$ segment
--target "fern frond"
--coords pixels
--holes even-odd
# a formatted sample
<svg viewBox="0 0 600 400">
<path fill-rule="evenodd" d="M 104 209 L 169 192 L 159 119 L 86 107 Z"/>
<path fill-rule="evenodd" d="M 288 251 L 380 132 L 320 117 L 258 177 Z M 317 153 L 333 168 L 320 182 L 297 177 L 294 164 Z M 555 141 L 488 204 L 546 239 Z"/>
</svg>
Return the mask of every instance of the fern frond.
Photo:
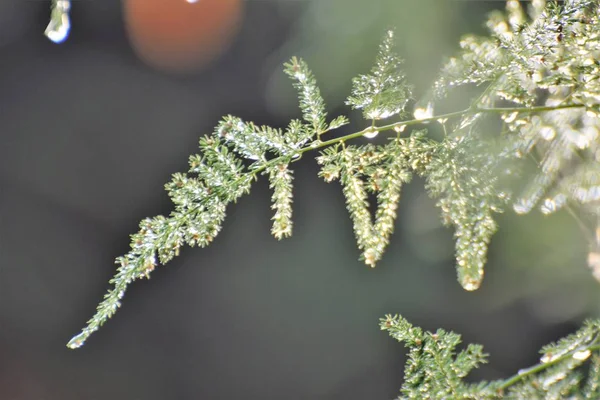
<svg viewBox="0 0 600 400">
<path fill-rule="evenodd" d="M 288 168 L 291 161 L 299 158 L 302 153 L 313 148 L 307 142 L 325 132 L 346 124 L 348 120 L 344 117 L 338 117 L 327 124 L 324 104 L 314 78 L 304 61 L 294 58 L 286 67 L 286 71 L 295 81 L 294 86 L 299 89 L 300 106 L 307 124 L 297 120 L 292 120 L 285 131 L 267 126 L 260 126 L 231 115 L 224 117 L 215 128 L 213 135 L 201 138 L 199 143 L 200 153 L 189 157 L 189 173 L 176 173 L 165 187 L 176 209 L 167 217 L 159 216 L 143 220 L 140 224 L 140 230 L 132 236 L 130 251 L 115 261 L 119 266 L 115 275 L 110 282 L 114 287 L 107 293 L 94 314 L 80 334 L 71 339 L 67 346 L 71 348 L 78 348 L 115 313 L 127 288 L 134 280 L 146 277 L 160 264 L 166 264 L 179 254 L 181 247 L 185 244 L 204 247 L 211 243 L 219 232 L 226 215 L 226 207 L 249 191 L 252 183 L 261 172 L 269 176 L 270 186 L 274 191 L 272 198 L 274 211 L 272 233 L 279 240 L 292 234 L 292 171 Z"/>
<path fill-rule="evenodd" d="M 393 31 L 387 33 L 370 74 L 357 77 L 347 104 L 362 111 L 370 127 L 348 135 L 323 141 L 320 136 L 349 122 L 344 116 L 328 122 L 325 106 L 314 76 L 304 61 L 294 58 L 284 66 L 298 92 L 303 120 L 292 120 L 285 129 L 257 125 L 230 115 L 223 118 L 212 135 L 200 139 L 200 154 L 191 156 L 189 173 L 176 173 L 165 187 L 176 208 L 168 217 L 160 216 L 143 220 L 137 233 L 132 236 L 130 252 L 117 259 L 118 266 L 111 288 L 82 332 L 68 343 L 70 348 L 78 347 L 115 312 L 130 282 L 148 276 L 155 267 L 176 257 L 183 245 L 206 246 L 219 234 L 227 206 L 248 192 L 260 173 L 268 176 L 273 194 L 273 235 L 279 239 L 292 234 L 292 172 L 288 166 L 309 151 L 321 150 L 319 175 L 327 181 L 340 180 L 362 260 L 372 267 L 382 258 L 394 228 L 402 184 L 409 181 L 413 172 L 425 177 L 427 190 L 440 206 L 443 222 L 455 228 L 458 280 L 466 290 L 475 290 L 481 283 L 489 242 L 497 227 L 493 217 L 510 198 L 502 188 L 499 167 L 506 160 L 513 162 L 512 170 L 518 170 L 518 159 L 529 155 L 539 163 L 539 170 L 513 207 L 521 214 L 541 205 L 543 213 L 554 212 L 570 202 L 600 216 L 600 62 L 599 5 L 597 0 L 572 0 L 543 7 L 539 0 L 529 7 L 530 21 L 518 0 L 508 0 L 506 13 L 496 12 L 489 16 L 490 37 L 466 37 L 461 43 L 461 54 L 447 63 L 435 87 L 438 92 L 464 84 L 486 84 L 486 90 L 465 110 L 434 116 L 432 103 L 415 108 L 415 119 L 377 127 L 374 121 L 404 113 L 412 92 L 401 69 L 402 60 L 395 54 Z M 460 380 L 485 357 L 478 346 L 471 346 L 456 355 L 459 336 L 443 331 L 431 335 L 412 328 L 405 320 L 389 318 L 397 334 L 417 344 L 410 352 L 406 393 L 414 397 L 430 392 L 448 398 L 477 398 L 474 393 L 493 397 L 509 384 L 467 385 Z M 584 354 L 559 344 L 550 351 L 561 354 L 537 381 L 520 379 L 526 396 L 570 394 L 582 385 L 578 371 Z M 399 138 L 406 126 L 460 118 L 456 127 L 439 142 L 426 137 L 426 131 L 413 132 L 408 138 Z M 494 141 L 487 140 L 476 130 L 479 119 L 485 114 L 502 115 L 505 136 Z M 351 146 L 345 141 L 361 137 L 372 138 L 386 131 L 394 131 L 398 136 L 385 145 Z M 591 252 L 590 264 L 598 277 L 599 253 Z M 376 197 L 377 207 L 372 215 L 368 196 Z M 588 381 L 588 393 L 597 393 L 596 381 Z M 497 101 L 512 102 L 515 107 L 495 107 Z M 440 361 L 436 367 L 426 371 L 421 367 Z M 571 345 L 577 341 L 570 337 L 566 342 Z M 597 350 L 584 343 L 584 349 Z"/>
<path fill-rule="evenodd" d="M 406 83 L 401 67 L 403 62 L 396 54 L 395 49 L 394 31 L 389 30 L 380 46 L 376 62 L 369 75 L 361 75 L 353 80 L 352 94 L 348 97 L 346 104 L 350 105 L 355 109 L 362 109 L 365 119 L 376 120 L 383 119 L 403 113 L 406 105 L 412 96 L 412 87 Z"/>
</svg>

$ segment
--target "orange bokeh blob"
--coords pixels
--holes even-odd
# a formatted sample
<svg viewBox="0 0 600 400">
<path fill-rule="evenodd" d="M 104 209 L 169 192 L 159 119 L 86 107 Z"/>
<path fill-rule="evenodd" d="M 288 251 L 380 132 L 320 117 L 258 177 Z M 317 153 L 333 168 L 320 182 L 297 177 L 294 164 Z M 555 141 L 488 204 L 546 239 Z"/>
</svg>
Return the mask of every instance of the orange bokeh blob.
<svg viewBox="0 0 600 400">
<path fill-rule="evenodd" d="M 126 27 L 130 41 L 137 55 L 151 66 L 169 72 L 181 73 L 197 71 L 223 53 L 231 43 L 241 23 L 242 11 L 242 0 L 123 0 Z"/>
</svg>

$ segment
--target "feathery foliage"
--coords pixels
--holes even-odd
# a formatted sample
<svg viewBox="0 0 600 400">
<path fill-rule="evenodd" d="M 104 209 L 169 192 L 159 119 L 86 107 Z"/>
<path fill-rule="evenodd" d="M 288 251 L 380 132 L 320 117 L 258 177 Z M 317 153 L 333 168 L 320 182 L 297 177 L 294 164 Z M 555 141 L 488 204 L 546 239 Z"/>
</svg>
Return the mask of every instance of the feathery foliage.
<svg viewBox="0 0 600 400">
<path fill-rule="evenodd" d="M 395 52 L 394 31 L 386 33 L 371 73 L 356 77 L 346 104 L 362 111 L 368 126 L 357 132 L 323 141 L 321 136 L 349 122 L 343 115 L 328 122 L 325 105 L 315 78 L 305 62 L 295 57 L 283 68 L 297 90 L 302 119 L 293 119 L 285 129 L 258 125 L 230 115 L 223 118 L 212 134 L 200 138 L 200 153 L 190 156 L 188 173 L 176 173 L 165 187 L 175 207 L 171 215 L 143 219 L 139 231 L 131 236 L 131 250 L 116 260 L 118 267 L 108 292 L 83 331 L 67 344 L 77 349 L 116 312 L 129 284 L 176 257 L 184 245 L 205 247 L 219 234 L 228 206 L 250 191 L 252 183 L 262 174 L 268 177 L 272 194 L 273 223 L 271 232 L 278 240 L 292 235 L 293 172 L 290 165 L 305 153 L 319 151 L 320 176 L 327 182 L 340 182 L 362 260 L 373 268 L 383 257 L 395 226 L 402 185 L 409 182 L 414 174 L 424 177 L 429 195 L 437 200 L 443 222 L 455 229 L 457 276 L 465 290 L 476 290 L 482 282 L 488 246 L 497 226 L 493 216 L 510 204 L 519 215 L 538 207 L 547 214 L 566 207 L 578 207 L 581 211 L 600 218 L 600 27 L 600 5 L 598 0 L 569 0 L 562 3 L 533 0 L 526 10 L 518 0 L 507 0 L 506 12 L 493 12 L 488 19 L 489 37 L 463 37 L 460 53 L 445 64 L 429 98 L 419 101 L 413 112 L 415 118 L 377 126 L 380 119 L 405 117 L 413 94 L 401 69 L 402 60 Z M 470 345 L 459 351 L 460 335 L 442 330 L 427 333 L 400 317 L 386 316 L 380 327 L 410 348 L 401 398 L 460 399 L 563 399 L 595 399 L 600 397 L 600 322 L 590 320 L 578 332 L 542 349 L 541 363 L 503 381 L 474 384 L 463 381 L 470 371 L 488 360 L 480 345 Z M 469 84 L 485 87 L 467 109 L 434 116 L 434 103 L 457 87 Z M 596 227 L 595 239 L 588 260 L 594 276 L 600 281 L 600 228 Z M 388 132 L 395 134 L 384 144 L 350 145 L 345 142 L 362 137 L 371 139 Z M 445 135 L 441 140 L 433 140 L 422 127 L 428 123 L 443 123 Z M 499 133 L 483 135 L 483 123 L 494 116 L 503 125 Z M 54 1 L 53 17 L 66 14 L 68 2 Z M 528 160 L 536 164 L 535 176 L 527 176 L 524 172 Z M 512 178 L 519 178 L 524 188 L 514 195 Z M 417 124 L 420 129 L 404 132 Z"/>
<path fill-rule="evenodd" d="M 326 107 L 315 78 L 304 61 L 294 57 L 283 68 L 297 90 L 302 119 L 293 119 L 285 129 L 256 125 L 233 115 L 223 117 L 212 134 L 200 138 L 200 153 L 190 156 L 188 173 L 176 173 L 165 187 L 175 207 L 170 215 L 143 219 L 139 231 L 131 236 L 131 251 L 115 260 L 118 266 L 112 285 L 85 328 L 67 344 L 77 349 L 116 312 L 128 287 L 134 280 L 150 277 L 151 271 L 177 257 L 184 245 L 204 247 L 210 244 L 219 232 L 228 206 L 250 191 L 253 182 L 262 174 L 268 177 L 272 191 L 272 235 L 278 240 L 292 235 L 293 172 L 290 165 L 307 152 L 321 150 L 317 160 L 321 168 L 319 174 L 326 182 L 340 182 L 362 260 L 372 268 L 381 260 L 393 234 L 402 187 L 416 174 L 424 177 L 429 195 L 436 199 L 444 224 L 454 227 L 458 281 L 467 290 L 476 290 L 482 282 L 488 246 L 497 226 L 493 217 L 511 203 L 515 212 L 523 215 L 537 206 L 545 215 L 570 206 L 600 218 L 600 7 L 599 0 L 569 0 L 561 3 L 533 0 L 525 9 L 519 0 L 507 0 L 506 12 L 494 11 L 488 18 L 489 37 L 465 36 L 461 41 L 461 52 L 446 62 L 433 88 L 434 97 L 418 101 L 413 113 L 415 118 L 378 126 L 381 119 L 406 117 L 413 92 L 401 68 L 402 61 L 395 51 L 394 31 L 386 33 L 371 72 L 355 78 L 346 104 L 361 111 L 369 126 L 357 132 L 323 141 L 321 136 L 350 122 L 343 115 L 328 122 Z M 587 321 L 579 331 L 543 348 L 540 363 L 502 381 L 467 383 L 465 377 L 488 359 L 481 346 L 471 344 L 460 350 L 460 335 L 442 330 L 427 333 L 399 316 L 387 315 L 379 326 L 409 349 L 401 399 L 600 399 L 600 321 Z M 485 87 L 467 109 L 434 116 L 434 103 L 459 86 L 471 84 Z M 52 0 L 52 17 L 46 33 L 51 40 L 63 41 L 69 30 L 69 0 Z M 600 227 L 595 227 L 595 237 L 588 260 L 594 276 L 600 281 Z M 445 135 L 440 141 L 429 137 L 423 128 L 402 135 L 406 128 L 429 123 L 443 123 Z M 371 139 L 388 132 L 395 134 L 386 144 L 348 145 L 347 141 L 362 137 Z M 482 134 L 485 119 L 496 116 L 503 127 L 496 135 Z M 511 189 L 514 177 L 519 177 L 524 188 L 515 195 Z M 534 177 L 524 173 L 528 160 L 537 166 Z M 376 199 L 376 207 L 370 207 L 369 199 Z"/>
<path fill-rule="evenodd" d="M 537 203 L 548 213 L 572 202 L 597 215 L 600 196 L 598 118 L 600 91 L 598 84 L 598 1 L 572 0 L 562 5 L 534 1 L 529 7 L 529 19 L 517 0 L 508 0 L 506 13 L 493 12 L 487 22 L 491 37 L 464 37 L 460 54 L 446 63 L 434 87 L 437 97 L 446 95 L 449 89 L 466 84 L 486 84 L 486 88 L 468 109 L 434 116 L 431 98 L 414 110 L 415 118 L 377 127 L 376 120 L 404 115 L 413 92 L 401 69 L 402 60 L 395 52 L 394 31 L 386 33 L 371 73 L 356 78 L 346 104 L 361 110 L 371 126 L 352 134 L 322 141 L 322 135 L 349 122 L 343 115 L 328 123 L 325 104 L 314 76 L 304 61 L 294 57 L 283 68 L 297 90 L 303 120 L 292 120 L 286 129 L 259 126 L 230 115 L 223 118 L 212 135 L 200 139 L 200 153 L 190 157 L 189 173 L 176 173 L 166 187 L 175 207 L 168 217 L 160 216 L 143 220 L 138 233 L 132 235 L 131 251 L 117 260 L 118 268 L 110 290 L 83 331 L 68 344 L 76 348 L 115 313 L 128 285 L 179 254 L 182 245 L 208 246 L 220 230 L 228 205 L 250 191 L 251 185 L 260 175 L 268 175 L 274 210 L 272 233 L 279 240 L 292 234 L 292 163 L 304 153 L 322 149 L 317 161 L 322 166 L 319 175 L 327 181 L 340 180 L 362 260 L 372 268 L 381 260 L 395 226 L 401 188 L 415 173 L 425 178 L 427 192 L 436 199 L 444 223 L 455 228 L 458 281 L 467 291 L 479 288 L 483 277 L 488 245 L 497 227 L 492 215 L 501 211 L 512 196 L 504 178 L 519 174 L 524 155 L 531 154 L 539 163 L 539 173 L 529 181 L 525 193 L 513 205 L 517 212 L 527 212 Z M 401 138 L 407 127 L 436 121 L 450 127 L 440 142 L 427 137 L 426 130 L 416 130 Z M 505 128 L 492 140 L 481 134 L 480 122 L 488 115 L 501 116 Z M 388 130 L 396 134 L 387 144 L 347 145 L 346 141 L 360 137 L 373 138 Z M 590 253 L 590 265 L 600 270 L 600 256 Z M 376 212 L 371 215 L 369 197 L 376 199 Z M 498 102 L 513 103 L 508 107 L 496 107 Z"/>
<path fill-rule="evenodd" d="M 286 66 L 286 71 L 294 81 L 294 86 L 298 89 L 304 121 L 293 120 L 285 131 L 267 126 L 259 126 L 230 115 L 223 118 L 212 135 L 200 138 L 200 154 L 190 156 L 188 173 L 176 173 L 165 187 L 175 207 L 169 217 L 159 216 L 143 220 L 140 224 L 140 230 L 131 237 L 131 251 L 115 260 L 118 265 L 117 272 L 110 282 L 114 287 L 104 296 L 104 300 L 98 305 L 96 314 L 87 322 L 87 326 L 67 344 L 69 348 L 81 347 L 90 335 L 99 329 L 117 310 L 128 286 L 136 279 L 148 278 L 159 263 L 164 265 L 178 255 L 183 244 L 204 247 L 210 244 L 219 232 L 226 213 L 227 206 L 249 191 L 253 182 L 261 174 L 267 174 L 274 192 L 272 198 L 274 211 L 272 234 L 278 239 L 290 236 L 292 231 L 292 172 L 289 168 L 289 163 L 311 147 L 304 147 L 307 142 L 319 143 L 319 135 L 348 123 L 345 117 L 339 117 L 326 124 L 325 108 L 313 75 L 304 62 L 293 58 Z"/>
</svg>

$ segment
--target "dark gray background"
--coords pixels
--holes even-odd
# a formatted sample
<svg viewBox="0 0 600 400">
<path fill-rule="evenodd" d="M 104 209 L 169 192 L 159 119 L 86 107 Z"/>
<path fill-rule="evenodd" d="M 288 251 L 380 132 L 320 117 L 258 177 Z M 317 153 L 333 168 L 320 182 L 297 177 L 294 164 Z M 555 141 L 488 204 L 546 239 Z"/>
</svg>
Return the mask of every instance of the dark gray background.
<svg viewBox="0 0 600 400">
<path fill-rule="evenodd" d="M 485 284 L 475 293 L 464 292 L 456 281 L 452 257 L 452 232 L 439 226 L 435 204 L 425 196 L 418 178 L 404 190 L 396 232 L 387 255 L 374 271 L 360 263 L 339 185 L 321 182 L 310 156 L 298 163 L 295 181 L 294 237 L 280 243 L 270 236 L 270 194 L 267 183 L 260 181 L 252 193 L 230 209 L 223 231 L 209 249 L 185 249 L 177 260 L 154 272 L 150 281 L 135 282 L 116 316 L 76 352 L 64 346 L 92 314 L 114 271 L 113 258 L 127 251 L 129 238 L 141 218 L 171 211 L 163 186 L 173 172 L 185 170 L 188 155 L 195 152 L 198 136 L 210 133 L 220 116 L 230 112 L 249 120 L 281 126 L 298 112 L 280 105 L 291 103 L 289 89 L 278 89 L 284 77 L 276 74 L 282 61 L 300 52 L 315 63 L 317 75 L 332 79 L 362 72 L 372 58 L 376 41 L 323 36 L 319 41 L 311 39 L 312 2 L 247 1 L 241 33 L 229 52 L 211 67 L 190 77 L 172 76 L 154 71 L 136 59 L 127 42 L 118 0 L 74 1 L 72 37 L 63 45 L 54 45 L 42 36 L 48 13 L 46 2 L 0 0 L 0 400 L 305 399 L 389 399 L 397 396 L 403 369 L 403 347 L 378 330 L 378 319 L 387 313 L 399 313 L 431 330 L 442 327 L 463 333 L 466 340 L 484 344 L 492 362 L 474 377 L 501 378 L 537 360 L 536 348 L 575 328 L 582 317 L 588 315 L 598 287 L 585 268 L 585 243 L 561 253 L 561 266 L 549 270 L 550 259 L 556 259 L 556 244 L 579 236 L 571 221 L 560 216 L 553 220 L 533 216 L 518 223 L 510 214 L 500 219 L 505 226 L 494 243 Z M 421 25 L 405 28 L 407 68 L 422 86 L 430 82 L 443 54 L 430 43 L 456 43 L 461 33 L 481 29 L 484 12 L 501 3 L 396 1 L 399 22 L 410 19 Z M 353 5 L 364 7 L 364 2 L 330 2 L 332 31 L 341 32 L 368 16 L 352 16 Z M 339 93 L 348 93 L 348 79 L 324 95 L 334 104 L 341 105 Z M 380 37 L 385 25 L 371 20 L 369 28 L 373 38 Z M 338 53 L 355 45 L 363 55 Z M 421 36 L 426 37 L 420 47 L 411 44 Z M 323 42 L 338 50 L 328 52 Z"/>
</svg>

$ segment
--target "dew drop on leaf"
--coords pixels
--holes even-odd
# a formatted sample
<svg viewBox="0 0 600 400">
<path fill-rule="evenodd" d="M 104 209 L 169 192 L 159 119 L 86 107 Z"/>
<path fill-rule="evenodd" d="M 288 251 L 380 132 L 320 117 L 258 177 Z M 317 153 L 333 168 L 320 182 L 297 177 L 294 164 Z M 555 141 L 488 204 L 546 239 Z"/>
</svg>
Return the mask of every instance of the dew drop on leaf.
<svg viewBox="0 0 600 400">
<path fill-rule="evenodd" d="M 542 387 L 546 390 L 551 386 L 562 380 L 566 377 L 566 374 L 561 371 L 559 372 L 546 377 L 542 382 Z"/>
<path fill-rule="evenodd" d="M 70 0 L 59 0 L 54 3 L 51 15 L 51 19 L 44 33 L 46 37 L 55 43 L 62 43 L 68 36 L 70 28 L 69 12 L 70 6 Z"/>
<path fill-rule="evenodd" d="M 369 129 L 362 135 L 366 138 L 371 139 L 376 137 L 379 133 L 379 131 L 373 129 Z"/>
<path fill-rule="evenodd" d="M 510 114 L 509 114 L 503 118 L 506 123 L 510 123 L 514 121 L 515 121 L 516 117 L 518 116 L 518 112 L 514 112 Z"/>
<path fill-rule="evenodd" d="M 547 353 L 542 356 L 540 360 L 543 363 L 547 363 L 552 361 L 556 359 L 558 357 L 553 356 L 551 353 Z"/>
<path fill-rule="evenodd" d="M 540 211 L 544 214 L 548 215 L 556 211 L 563 206 L 566 202 L 566 196 L 560 194 L 553 198 L 546 198 L 540 208 Z"/>
<path fill-rule="evenodd" d="M 476 278 L 471 276 L 466 277 L 461 280 L 461 284 L 463 288 L 467 291 L 472 291 L 477 290 L 480 286 L 482 281 L 483 275 L 484 274 L 478 274 L 480 275 Z"/>
<path fill-rule="evenodd" d="M 533 201 L 525 199 L 520 199 L 522 200 L 517 201 L 513 206 L 514 211 L 518 214 L 525 214 L 531 211 L 531 210 L 535 204 Z"/>
<path fill-rule="evenodd" d="M 556 134 L 555 130 L 551 127 L 547 126 L 543 126 L 539 131 L 540 136 L 546 140 L 549 141 L 553 140 L 555 138 Z"/>
<path fill-rule="evenodd" d="M 589 349 L 585 349 L 585 350 L 578 351 L 574 353 L 572 357 L 577 360 L 582 361 L 583 361 L 590 357 L 591 353 Z"/>
<path fill-rule="evenodd" d="M 426 107 L 417 107 L 414 112 L 414 115 L 415 119 L 420 120 L 431 118 L 433 115 L 433 105 L 432 103 L 428 103 Z"/>
<path fill-rule="evenodd" d="M 84 333 L 80 333 L 72 338 L 68 343 L 67 346 L 68 348 L 75 349 L 81 347 L 85 342 L 85 337 Z"/>
</svg>

